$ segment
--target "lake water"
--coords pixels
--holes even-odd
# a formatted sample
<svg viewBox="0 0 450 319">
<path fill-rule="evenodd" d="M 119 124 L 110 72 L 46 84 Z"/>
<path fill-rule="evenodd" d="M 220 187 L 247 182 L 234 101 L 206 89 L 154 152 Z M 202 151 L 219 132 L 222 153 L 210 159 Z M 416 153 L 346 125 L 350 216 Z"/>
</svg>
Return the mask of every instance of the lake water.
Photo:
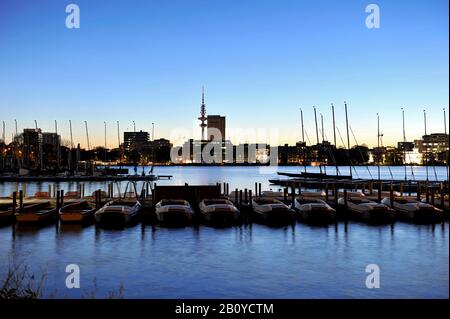
<svg viewBox="0 0 450 319">
<path fill-rule="evenodd" d="M 298 223 L 294 226 L 275 228 L 256 224 L 217 229 L 205 226 L 176 229 L 139 225 L 123 230 L 105 230 L 90 226 L 84 228 L 51 226 L 38 229 L 22 229 L 12 226 L 0 227 L 0 273 L 4 275 L 13 257 L 27 265 L 34 274 L 46 271 L 45 296 L 55 293 L 59 297 L 86 297 L 96 290 L 96 297 L 105 297 L 109 291 L 117 291 L 122 284 L 126 298 L 449 298 L 449 224 L 427 225 L 415 225 L 399 222 L 385 226 L 373 226 L 352 222 L 340 223 L 326 227 L 314 227 Z M 263 190 L 271 188 L 267 179 L 277 176 L 275 172 L 262 171 L 257 167 L 156 167 L 154 173 L 174 175 L 171 181 L 159 181 L 158 184 L 214 184 L 218 182 L 229 182 L 231 190 L 237 187 L 254 189 L 254 182 L 261 182 Z M 69 264 L 79 264 L 81 275 L 81 289 L 67 289 L 65 285 L 66 276 L 65 267 Z M 380 269 L 380 289 L 366 289 L 366 266 L 370 264 L 377 264 Z M 382 167 L 383 177 L 404 178 L 404 167 Z M 23 186 L 12 183 L 0 184 L 0 195 L 4 196 Z M 27 183 L 27 193 L 49 189 L 47 184 Z M 425 167 L 413 167 L 414 175 L 418 180 L 426 175 Z M 100 183 L 86 183 L 86 193 L 105 186 Z M 438 179 L 447 179 L 445 167 L 435 167 Z M 58 186 L 66 191 L 76 190 L 77 184 L 62 183 Z M 370 177 L 365 167 L 357 167 L 358 176 L 365 178 Z M 280 167 L 278 171 L 295 172 L 303 169 L 298 167 Z M 429 167 L 430 180 L 434 180 L 434 169 Z M 376 176 L 377 168 L 371 166 L 372 174 Z M 344 175 L 349 168 L 340 168 Z M 312 172 L 319 168 L 307 168 Z"/>
</svg>

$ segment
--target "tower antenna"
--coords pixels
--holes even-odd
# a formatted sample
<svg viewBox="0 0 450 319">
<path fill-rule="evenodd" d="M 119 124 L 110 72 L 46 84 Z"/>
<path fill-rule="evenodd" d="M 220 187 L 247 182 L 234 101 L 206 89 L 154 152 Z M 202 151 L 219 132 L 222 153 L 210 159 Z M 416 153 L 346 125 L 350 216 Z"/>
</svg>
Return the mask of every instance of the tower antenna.
<svg viewBox="0 0 450 319">
<path fill-rule="evenodd" d="M 200 124 L 201 130 L 201 140 L 205 140 L 205 131 L 206 123 L 205 125 L 206 117 L 206 108 L 205 101 L 204 86 L 202 86 L 202 95 L 200 111 L 200 116 L 198 119 L 202 123 Z"/>
</svg>

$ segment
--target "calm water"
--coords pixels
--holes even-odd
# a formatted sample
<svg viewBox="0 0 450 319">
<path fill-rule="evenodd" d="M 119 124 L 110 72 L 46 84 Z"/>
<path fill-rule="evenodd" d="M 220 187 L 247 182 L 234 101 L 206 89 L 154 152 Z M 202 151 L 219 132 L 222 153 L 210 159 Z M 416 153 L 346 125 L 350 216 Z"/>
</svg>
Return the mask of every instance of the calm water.
<svg viewBox="0 0 450 319">
<path fill-rule="evenodd" d="M 7 270 L 9 259 L 15 257 L 29 265 L 34 273 L 47 272 L 45 286 L 47 295 L 56 290 L 57 297 L 77 297 L 89 295 L 94 289 L 94 279 L 98 288 L 97 297 L 105 296 L 110 291 L 116 291 L 123 284 L 125 297 L 132 298 L 432 298 L 449 298 L 449 224 L 419 226 L 398 222 L 391 226 L 368 226 L 361 223 L 342 223 L 326 227 L 313 227 L 302 224 L 283 228 L 275 228 L 259 225 L 215 229 L 209 227 L 170 229 L 139 225 L 123 230 L 104 230 L 91 226 L 84 228 L 51 226 L 39 229 L 16 229 L 11 226 L 0 228 L 0 274 Z M 156 173 L 174 175 L 173 181 L 160 181 L 159 184 L 200 184 L 220 182 L 230 182 L 230 188 L 254 188 L 254 182 L 263 182 L 263 189 L 269 189 L 268 178 L 275 177 L 276 173 L 264 174 L 256 167 L 216 167 L 210 168 L 188 167 L 157 167 Z M 70 263 L 79 264 L 81 271 L 81 289 L 66 289 L 65 284 L 65 266 Z M 367 289 L 365 267 L 369 264 L 378 264 L 381 271 L 381 289 Z M 0 184 L 0 194 L 7 195 L 23 185 Z M 31 194 L 40 189 L 47 190 L 47 184 L 35 184 L 29 183 L 26 190 Z M 401 167 L 391 168 L 394 177 L 402 178 L 404 171 Z M 435 168 L 439 179 L 446 179 L 446 168 Z M 424 168 L 415 167 L 415 178 L 425 175 Z M 97 183 L 86 184 L 87 193 L 101 186 Z M 76 184 L 60 184 L 61 189 L 76 190 Z M 359 177 L 369 177 L 366 168 L 358 168 Z M 286 167 L 279 170 L 293 172 L 299 168 Z M 390 178 L 390 171 L 383 167 L 383 174 Z M 430 180 L 435 173 L 430 168 Z M 372 168 L 372 174 L 376 175 L 376 168 Z"/>
</svg>

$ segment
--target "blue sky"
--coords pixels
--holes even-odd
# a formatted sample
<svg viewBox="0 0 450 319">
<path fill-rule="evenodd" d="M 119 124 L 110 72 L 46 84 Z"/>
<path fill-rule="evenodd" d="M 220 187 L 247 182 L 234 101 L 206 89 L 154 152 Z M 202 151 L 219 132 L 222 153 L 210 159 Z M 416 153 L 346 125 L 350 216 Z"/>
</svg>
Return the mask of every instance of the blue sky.
<svg viewBox="0 0 450 319">
<path fill-rule="evenodd" d="M 448 108 L 449 97 L 448 0 L 376 1 L 381 11 L 381 29 L 367 29 L 365 7 L 372 1 L 299 1 L 252 0 L 236 1 L 187 0 L 171 1 L 125 1 L 1 0 L 0 8 L 0 120 L 6 122 L 8 140 L 14 129 L 14 119 L 18 119 L 19 129 L 34 126 L 34 119 L 46 131 L 54 131 L 54 119 L 58 120 L 60 132 L 65 139 L 69 138 L 68 119 L 72 119 L 75 141 L 86 145 L 83 120 L 88 120 L 92 145 L 103 144 L 103 120 L 108 122 L 108 146 L 117 146 L 116 120 L 121 120 L 121 130 L 132 129 L 134 119 L 137 129 L 150 130 L 152 121 L 156 127 L 155 137 L 170 137 L 173 128 L 191 128 L 199 112 L 201 85 L 206 87 L 207 113 L 226 115 L 228 128 L 279 128 L 280 143 L 293 143 L 301 139 L 299 106 L 304 109 L 305 126 L 311 141 L 315 142 L 313 105 L 324 115 L 326 135 L 331 139 L 332 133 L 330 103 L 335 103 L 337 124 L 343 135 L 346 129 L 342 102 L 348 101 L 350 123 L 361 143 L 376 144 L 376 112 L 380 113 L 384 144 L 392 144 L 402 139 L 400 107 L 406 107 L 407 139 L 419 138 L 423 131 L 423 108 L 428 110 L 428 132 L 443 132 L 443 107 Z M 65 27 L 65 6 L 72 2 L 78 4 L 81 11 L 81 29 L 70 30 Z"/>
</svg>

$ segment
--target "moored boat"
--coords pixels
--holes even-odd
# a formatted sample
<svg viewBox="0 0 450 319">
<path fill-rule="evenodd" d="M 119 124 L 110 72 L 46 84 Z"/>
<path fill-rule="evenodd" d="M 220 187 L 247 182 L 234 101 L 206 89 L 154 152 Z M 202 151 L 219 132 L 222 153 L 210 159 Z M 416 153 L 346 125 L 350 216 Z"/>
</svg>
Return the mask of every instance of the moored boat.
<svg viewBox="0 0 450 319">
<path fill-rule="evenodd" d="M 140 215 L 142 208 L 141 204 L 138 200 L 130 199 L 121 199 L 119 200 L 114 200 L 107 203 L 94 214 L 96 222 L 100 225 L 107 227 L 121 227 L 133 224 L 139 220 Z"/>
<path fill-rule="evenodd" d="M 367 222 L 376 224 L 391 223 L 394 221 L 394 210 L 390 208 L 386 205 L 382 203 L 378 203 L 362 197 L 348 197 L 347 200 L 347 208 L 350 215 L 353 219 Z M 345 199 L 341 197 L 338 201 L 338 205 L 345 206 Z"/>
<path fill-rule="evenodd" d="M 383 198 L 382 203 L 388 206 L 393 208 L 396 212 L 397 217 L 402 220 L 415 222 L 416 223 L 431 223 L 440 222 L 444 219 L 444 215 L 442 210 L 430 204 L 421 202 L 416 200 L 412 198 L 404 198 L 394 197 L 392 205 L 390 198 L 386 197 L 387 198 Z"/>
<path fill-rule="evenodd" d="M 230 200 L 224 199 L 204 199 L 200 201 L 199 206 L 200 212 L 204 220 L 209 223 L 220 224 L 232 224 L 238 222 L 240 215 L 240 211 L 236 207 Z"/>
<path fill-rule="evenodd" d="M 14 213 L 13 204 L 11 203 L 7 203 L 3 204 L 4 203 L 0 204 L 0 225 L 4 225 L 10 223 L 14 221 Z"/>
<path fill-rule="evenodd" d="M 57 216 L 57 208 L 49 201 L 33 204 L 24 207 L 20 209 L 15 213 L 16 221 L 19 223 L 46 223 L 46 222 L 50 223 L 55 221 Z"/>
<path fill-rule="evenodd" d="M 336 221 L 336 211 L 329 205 L 324 201 L 320 199 L 316 198 L 309 198 L 304 197 L 300 198 L 297 198 L 294 203 L 294 208 L 297 213 L 298 219 L 305 222 L 310 223 L 325 223 L 323 224 L 331 223 Z"/>
<path fill-rule="evenodd" d="M 156 217 L 158 222 L 165 225 L 183 225 L 192 222 L 194 215 L 192 208 L 188 201 L 180 199 L 164 199 L 155 204 L 155 211 Z"/>
<path fill-rule="evenodd" d="M 276 199 L 265 197 L 257 197 L 252 199 L 253 215 L 256 220 L 266 223 L 273 224 L 287 224 L 291 223 L 295 221 L 295 212 L 282 202 Z"/>
<path fill-rule="evenodd" d="M 59 210 L 59 214 L 61 222 L 70 223 L 88 223 L 94 221 L 94 214 L 96 210 L 94 205 L 90 204 L 89 202 L 85 200 L 75 202 L 71 203 L 64 206 Z"/>
</svg>

